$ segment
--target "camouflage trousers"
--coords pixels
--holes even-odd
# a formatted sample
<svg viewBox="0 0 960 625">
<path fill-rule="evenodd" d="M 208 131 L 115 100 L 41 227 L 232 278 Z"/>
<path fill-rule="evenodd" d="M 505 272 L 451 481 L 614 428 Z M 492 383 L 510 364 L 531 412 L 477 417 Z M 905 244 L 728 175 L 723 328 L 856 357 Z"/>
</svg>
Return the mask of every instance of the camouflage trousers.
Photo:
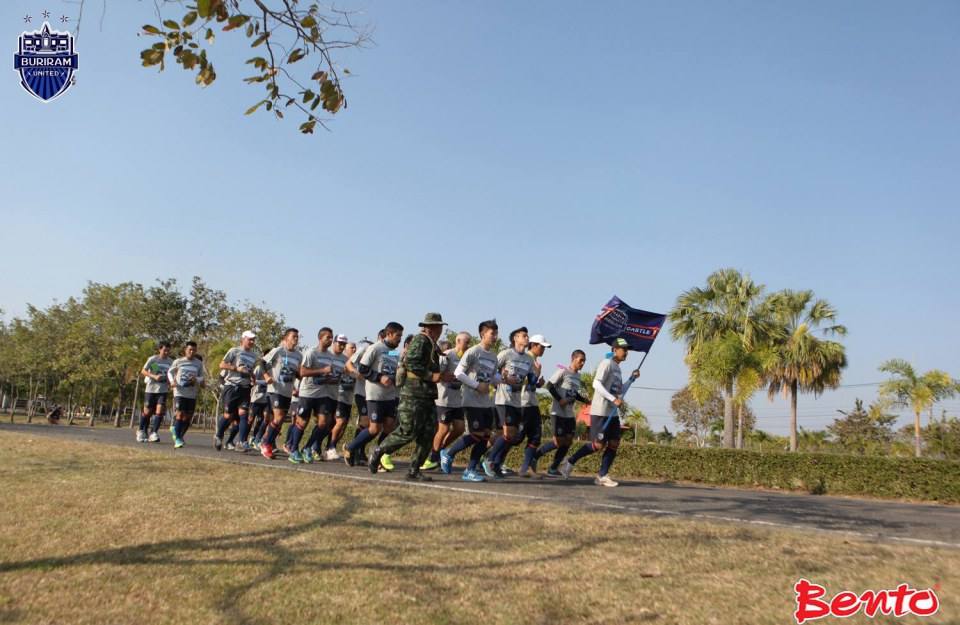
<svg viewBox="0 0 960 625">
<path fill-rule="evenodd" d="M 428 457 L 432 449 L 432 443 L 437 429 L 435 404 L 433 399 L 412 397 L 401 397 L 398 412 L 399 426 L 388 436 L 379 447 L 385 453 L 390 454 L 412 442 L 416 444 L 414 454 L 411 459 L 411 470 L 418 469 Z"/>
</svg>

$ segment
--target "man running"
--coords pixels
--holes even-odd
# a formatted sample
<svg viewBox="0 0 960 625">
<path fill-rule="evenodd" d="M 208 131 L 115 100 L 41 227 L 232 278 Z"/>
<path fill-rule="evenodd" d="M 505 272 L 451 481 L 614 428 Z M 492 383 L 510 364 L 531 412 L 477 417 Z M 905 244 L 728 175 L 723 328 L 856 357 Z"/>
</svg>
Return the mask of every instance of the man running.
<svg viewBox="0 0 960 625">
<path fill-rule="evenodd" d="M 365 379 L 360 373 L 359 368 L 360 360 L 373 343 L 364 338 L 360 343 L 356 352 L 348 361 L 347 372 L 357 380 L 354 393 L 354 399 L 357 410 L 357 419 L 354 440 L 369 427 L 369 418 L 366 398 Z M 358 453 L 353 454 L 350 460 L 346 458 L 348 445 L 344 445 L 342 458 L 350 465 L 366 465 L 366 441 L 355 449 Z M 378 340 L 384 340 L 384 331 L 380 330 L 377 336 Z"/>
<path fill-rule="evenodd" d="M 402 360 L 405 373 L 400 389 L 399 428 L 395 430 L 379 445 L 374 448 L 368 460 L 368 469 L 376 474 L 382 455 L 395 452 L 410 442 L 417 442 L 406 479 L 430 481 L 430 477 L 420 474 L 421 466 L 429 454 L 436 427 L 435 422 L 435 401 L 437 397 L 437 382 L 450 382 L 456 378 L 452 373 L 441 373 L 439 349 L 436 343 L 446 324 L 439 313 L 427 313 L 420 324 L 421 332 L 413 337 L 408 345 Z"/>
<path fill-rule="evenodd" d="M 194 415 L 198 393 L 198 389 L 203 387 L 205 383 L 204 371 L 202 361 L 197 355 L 197 344 L 189 340 L 185 345 L 183 356 L 174 361 L 167 373 L 168 382 L 174 390 L 174 398 L 175 418 L 172 428 L 174 444 L 174 448 L 180 448 L 184 446 L 184 436 Z"/>
<path fill-rule="evenodd" d="M 615 488 L 619 484 L 608 476 L 621 439 L 621 427 L 619 415 L 611 416 L 615 409 L 619 409 L 624 404 L 621 396 L 623 385 L 620 364 L 626 360 L 629 352 L 629 344 L 625 339 L 619 338 L 613 342 L 613 358 L 602 360 L 595 371 L 593 385 L 594 395 L 590 410 L 591 418 L 590 436 L 591 442 L 584 445 L 560 466 L 560 472 L 565 479 L 569 477 L 576 462 L 580 459 L 597 451 L 604 450 L 598 475 L 594 482 L 598 485 Z M 631 373 L 634 378 L 639 377 L 639 369 Z"/>
<path fill-rule="evenodd" d="M 355 465 L 355 451 L 377 436 L 379 444 L 394 429 L 397 405 L 399 395 L 396 386 L 396 376 L 398 365 L 398 357 L 395 351 L 403 338 L 403 326 L 396 322 L 389 322 L 384 329 L 384 338 L 368 348 L 360 359 L 358 370 L 365 380 L 365 392 L 370 424 L 368 428 L 359 432 L 346 449 L 345 459 L 350 466 Z M 382 467 L 389 471 L 394 468 L 387 454 L 381 457 Z"/>
<path fill-rule="evenodd" d="M 462 383 L 461 393 L 464 415 L 471 432 L 464 435 L 449 448 L 441 451 L 441 471 L 446 474 L 451 473 L 454 459 L 459 452 L 471 447 L 470 461 L 462 476 L 462 480 L 470 482 L 482 482 L 486 479 L 476 471 L 480 459 L 486 449 L 494 419 L 493 411 L 494 405 L 489 393 L 491 385 L 502 381 L 497 365 L 497 356 L 492 349 L 498 337 L 498 326 L 495 320 L 480 322 L 478 330 L 481 342 L 466 351 L 455 369 L 455 377 Z"/>
<path fill-rule="evenodd" d="M 162 342 L 158 345 L 157 354 L 150 356 L 142 368 L 141 373 L 144 377 L 145 383 L 145 400 L 136 437 L 137 442 L 159 442 L 158 430 L 166 412 L 166 404 L 169 385 L 167 378 L 167 374 L 172 364 L 170 356 L 170 343 Z M 149 436 L 147 431 L 149 426 Z"/>
<path fill-rule="evenodd" d="M 295 380 L 298 378 L 303 355 L 296 349 L 299 341 L 299 331 L 295 328 L 288 328 L 284 332 L 281 344 L 270 351 L 263 359 L 265 367 L 264 377 L 268 384 L 268 389 L 272 411 L 272 422 L 267 425 L 260 448 L 261 453 L 265 458 L 274 459 L 276 440 L 291 404 Z"/>
<path fill-rule="evenodd" d="M 240 437 L 241 445 L 238 449 L 244 452 L 249 451 L 251 447 L 258 450 L 266 425 L 269 420 L 270 404 L 267 388 L 267 383 L 264 377 L 265 368 L 262 359 L 257 362 L 254 371 L 254 384 L 251 389 L 250 400 L 250 412 L 245 426 L 245 422 L 241 421 L 240 428 Z M 252 435 L 252 445 L 247 439 Z"/>
<path fill-rule="evenodd" d="M 521 392 L 521 426 L 516 437 L 512 438 L 499 459 L 501 466 L 507 453 L 512 446 L 522 443 L 525 437 L 527 442 L 524 457 L 520 472 L 521 477 L 527 477 L 536 471 L 535 465 L 531 466 L 526 460 L 529 454 L 536 450 L 540 445 L 542 437 L 542 418 L 537 391 L 543 384 L 541 359 L 546 349 L 552 346 L 542 335 L 537 334 L 530 337 L 526 351 L 533 363 Z"/>
<path fill-rule="evenodd" d="M 522 421 L 521 400 L 522 390 L 534 365 L 532 357 L 526 353 L 528 342 L 528 331 L 526 327 L 521 327 L 509 333 L 511 347 L 503 350 L 497 356 L 497 368 L 501 375 L 503 382 L 497 386 L 495 394 L 495 403 L 498 425 L 501 430 L 496 437 L 482 464 L 483 469 L 488 478 L 503 479 L 501 469 L 502 461 L 512 441 L 518 438 L 518 432 Z"/>
<path fill-rule="evenodd" d="M 551 451 L 557 451 L 546 473 L 551 477 L 561 477 L 558 467 L 565 457 L 573 441 L 576 429 L 575 402 L 590 403 L 589 399 L 582 394 L 582 381 L 580 372 L 585 364 L 586 356 L 582 350 L 577 349 L 572 353 L 569 367 L 558 368 L 546 383 L 546 388 L 553 398 L 550 413 L 553 436 L 552 441 L 545 444 L 538 449 L 528 446 L 525 453 L 525 465 L 535 471 L 538 460 Z M 523 468 L 520 476 L 524 475 Z"/>
<path fill-rule="evenodd" d="M 342 353 L 344 347 L 337 345 L 334 352 L 330 350 L 334 338 L 332 329 L 325 327 L 318 332 L 318 345 L 306 351 L 300 369 L 301 382 L 299 392 L 299 404 L 296 419 L 290 430 L 289 445 L 289 460 L 294 463 L 304 462 L 312 463 L 320 442 L 333 426 L 337 400 L 337 388 L 345 360 Z M 316 414 L 316 423 L 309 439 L 301 452 L 297 447 L 312 414 Z"/>
<path fill-rule="evenodd" d="M 260 356 L 254 349 L 256 334 L 248 329 L 242 333 L 239 347 L 234 347 L 227 351 L 218 368 L 225 373 L 221 401 L 223 405 L 223 415 L 219 417 L 214 438 L 214 448 L 219 452 L 223 446 L 223 436 L 228 425 L 232 428 L 238 427 L 241 420 L 246 421 L 251 388 L 253 381 L 253 371 Z M 232 440 L 235 430 L 231 435 L 231 440 L 227 448 L 233 450 Z"/>
<path fill-rule="evenodd" d="M 440 357 L 441 372 L 450 375 L 452 381 L 441 382 L 437 387 L 438 396 L 435 402 L 438 426 L 433 442 L 430 456 L 422 466 L 422 470 L 432 470 L 440 467 L 440 452 L 464 434 L 465 427 L 461 393 L 462 383 L 456 380 L 455 372 L 460 360 L 469 347 L 471 337 L 468 332 L 459 332 L 455 339 L 455 346 L 443 352 Z"/>
<path fill-rule="evenodd" d="M 334 342 L 343 346 L 344 368 L 341 374 L 338 387 L 337 407 L 335 417 L 335 424 L 329 436 L 329 441 L 323 455 L 324 459 L 330 461 L 337 460 L 341 457 L 337 450 L 337 446 L 350 419 L 357 386 L 357 379 L 351 371 L 350 363 L 357 351 L 357 344 L 348 341 L 347 335 L 339 334 Z"/>
</svg>

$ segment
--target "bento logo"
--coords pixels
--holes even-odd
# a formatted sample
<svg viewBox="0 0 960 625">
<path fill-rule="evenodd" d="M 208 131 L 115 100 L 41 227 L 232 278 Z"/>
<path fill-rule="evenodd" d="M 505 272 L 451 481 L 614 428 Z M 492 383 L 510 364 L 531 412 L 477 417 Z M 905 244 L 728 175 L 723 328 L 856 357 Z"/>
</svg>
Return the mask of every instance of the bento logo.
<svg viewBox="0 0 960 625">
<path fill-rule="evenodd" d="M 878 614 L 899 618 L 910 615 L 923 617 L 935 614 L 939 609 L 939 600 L 934 589 L 912 589 L 906 584 L 901 584 L 895 590 L 867 591 L 858 594 L 848 591 L 839 592 L 830 600 L 822 599 L 826 594 L 826 588 L 805 579 L 800 579 L 795 585 L 797 608 L 794 614 L 797 625 L 830 616 L 840 618 L 850 617 L 862 611 L 866 616 L 873 618 Z"/>
</svg>

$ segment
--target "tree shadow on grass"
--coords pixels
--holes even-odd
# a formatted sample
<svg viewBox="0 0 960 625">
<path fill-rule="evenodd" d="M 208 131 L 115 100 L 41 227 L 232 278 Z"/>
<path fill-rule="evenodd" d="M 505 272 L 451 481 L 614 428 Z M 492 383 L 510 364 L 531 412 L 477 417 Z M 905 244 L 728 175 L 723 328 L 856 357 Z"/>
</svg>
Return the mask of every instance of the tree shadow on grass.
<svg viewBox="0 0 960 625">
<path fill-rule="evenodd" d="M 410 524 L 382 522 L 359 516 L 371 509 L 370 503 L 350 494 L 341 494 L 342 501 L 326 513 L 306 521 L 290 523 L 277 527 L 196 538 L 187 538 L 98 550 L 61 557 L 47 557 L 0 563 L 0 574 L 34 571 L 61 571 L 75 567 L 104 565 L 120 567 L 169 565 L 178 566 L 212 566 L 257 567 L 253 577 L 214 591 L 211 607 L 223 615 L 227 622 L 256 625 L 266 621 L 248 613 L 244 608 L 266 598 L 256 590 L 269 589 L 281 576 L 339 571 L 367 570 L 414 579 L 433 573 L 444 579 L 467 575 L 478 581 L 503 582 L 530 582 L 529 576 L 521 577 L 509 573 L 513 568 L 565 559 L 612 542 L 611 537 L 589 537 L 573 529 L 549 554 L 511 558 L 509 551 L 491 551 L 476 562 L 460 560 L 422 561 L 423 546 L 404 537 L 407 532 L 435 532 L 442 528 L 429 519 L 417 522 L 416 507 L 425 503 L 405 494 L 395 494 L 375 509 L 394 514 L 393 508 L 415 520 Z M 473 526 L 494 528 L 523 516 L 520 511 L 490 515 L 462 515 L 453 521 L 455 532 L 438 534 L 442 540 L 458 543 L 462 541 L 463 531 Z M 360 532 L 353 544 L 344 544 L 333 549 L 323 545 L 313 547 L 308 538 L 314 531 L 328 532 L 338 527 Z M 376 542 L 376 537 L 400 531 L 405 533 L 382 544 Z M 16 618 L 17 609 L 0 611 L 0 618 Z M 473 548 L 487 553 L 487 545 L 480 543 Z M 202 574 L 197 583 L 205 583 Z"/>
</svg>

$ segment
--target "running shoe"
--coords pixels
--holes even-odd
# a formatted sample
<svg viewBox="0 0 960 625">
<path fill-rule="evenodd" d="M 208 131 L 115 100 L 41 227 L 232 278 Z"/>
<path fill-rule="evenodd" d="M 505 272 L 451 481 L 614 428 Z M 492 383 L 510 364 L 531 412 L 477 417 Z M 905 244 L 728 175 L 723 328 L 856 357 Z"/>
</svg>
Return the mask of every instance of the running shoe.
<svg viewBox="0 0 960 625">
<path fill-rule="evenodd" d="M 260 443 L 260 452 L 262 456 L 268 459 L 273 459 L 275 454 L 272 446 L 268 443 Z"/>
<path fill-rule="evenodd" d="M 177 449 L 183 447 L 185 443 L 184 442 L 182 438 L 178 437 L 174 438 L 174 448 Z"/>
<path fill-rule="evenodd" d="M 600 486 L 609 487 L 618 487 L 619 483 L 615 481 L 608 476 L 604 476 L 595 478 L 595 484 Z"/>
<path fill-rule="evenodd" d="M 546 471 L 546 475 L 549 477 L 555 477 L 553 478 L 562 477 L 562 475 L 558 470 L 551 467 Z"/>
<path fill-rule="evenodd" d="M 420 467 L 422 471 L 428 471 L 437 469 L 441 464 L 428 458 Z"/>
<path fill-rule="evenodd" d="M 453 457 L 450 455 L 446 449 L 440 451 L 440 455 L 441 459 L 440 464 L 440 469 L 442 473 L 446 474 L 450 474 L 452 470 Z"/>
<path fill-rule="evenodd" d="M 229 442 L 225 444 L 225 449 L 228 451 L 234 451 L 236 450 L 236 446 L 233 442 Z"/>
<path fill-rule="evenodd" d="M 136 434 L 136 442 L 141 443 L 145 442 L 147 437 L 146 438 L 146 433 L 142 430 L 138 430 Z"/>
<path fill-rule="evenodd" d="M 461 480 L 468 482 L 484 482 L 487 480 L 481 475 L 480 475 L 475 471 L 469 470 L 465 470 L 462 476 Z"/>
<path fill-rule="evenodd" d="M 395 467 L 389 454 L 383 454 L 380 458 L 380 466 L 388 472 L 392 472 L 395 468 Z"/>
<path fill-rule="evenodd" d="M 486 476 L 490 478 L 494 478 L 497 474 L 492 464 L 489 460 L 485 459 L 482 462 L 482 469 Z"/>
<path fill-rule="evenodd" d="M 330 447 L 325 450 L 323 458 L 328 461 L 335 461 L 341 459 L 342 456 L 339 454 L 335 447 Z"/>
<path fill-rule="evenodd" d="M 299 451 L 293 450 L 288 456 L 288 461 L 294 464 L 299 464 L 304 462 L 304 461 Z"/>
<path fill-rule="evenodd" d="M 221 450 L 223 445 L 223 441 L 222 437 L 216 436 L 214 436 L 214 447 L 217 451 Z"/>
<path fill-rule="evenodd" d="M 306 448 L 301 451 L 301 457 L 303 462 L 307 464 L 312 464 L 315 460 L 313 452 L 310 448 Z"/>
<path fill-rule="evenodd" d="M 148 441 L 152 443 L 155 443 L 160 441 L 158 433 L 155 431 L 149 434 Z"/>
<path fill-rule="evenodd" d="M 559 467 L 559 471 L 563 479 L 568 479 L 573 471 L 573 465 L 569 461 L 565 459 Z"/>
</svg>

